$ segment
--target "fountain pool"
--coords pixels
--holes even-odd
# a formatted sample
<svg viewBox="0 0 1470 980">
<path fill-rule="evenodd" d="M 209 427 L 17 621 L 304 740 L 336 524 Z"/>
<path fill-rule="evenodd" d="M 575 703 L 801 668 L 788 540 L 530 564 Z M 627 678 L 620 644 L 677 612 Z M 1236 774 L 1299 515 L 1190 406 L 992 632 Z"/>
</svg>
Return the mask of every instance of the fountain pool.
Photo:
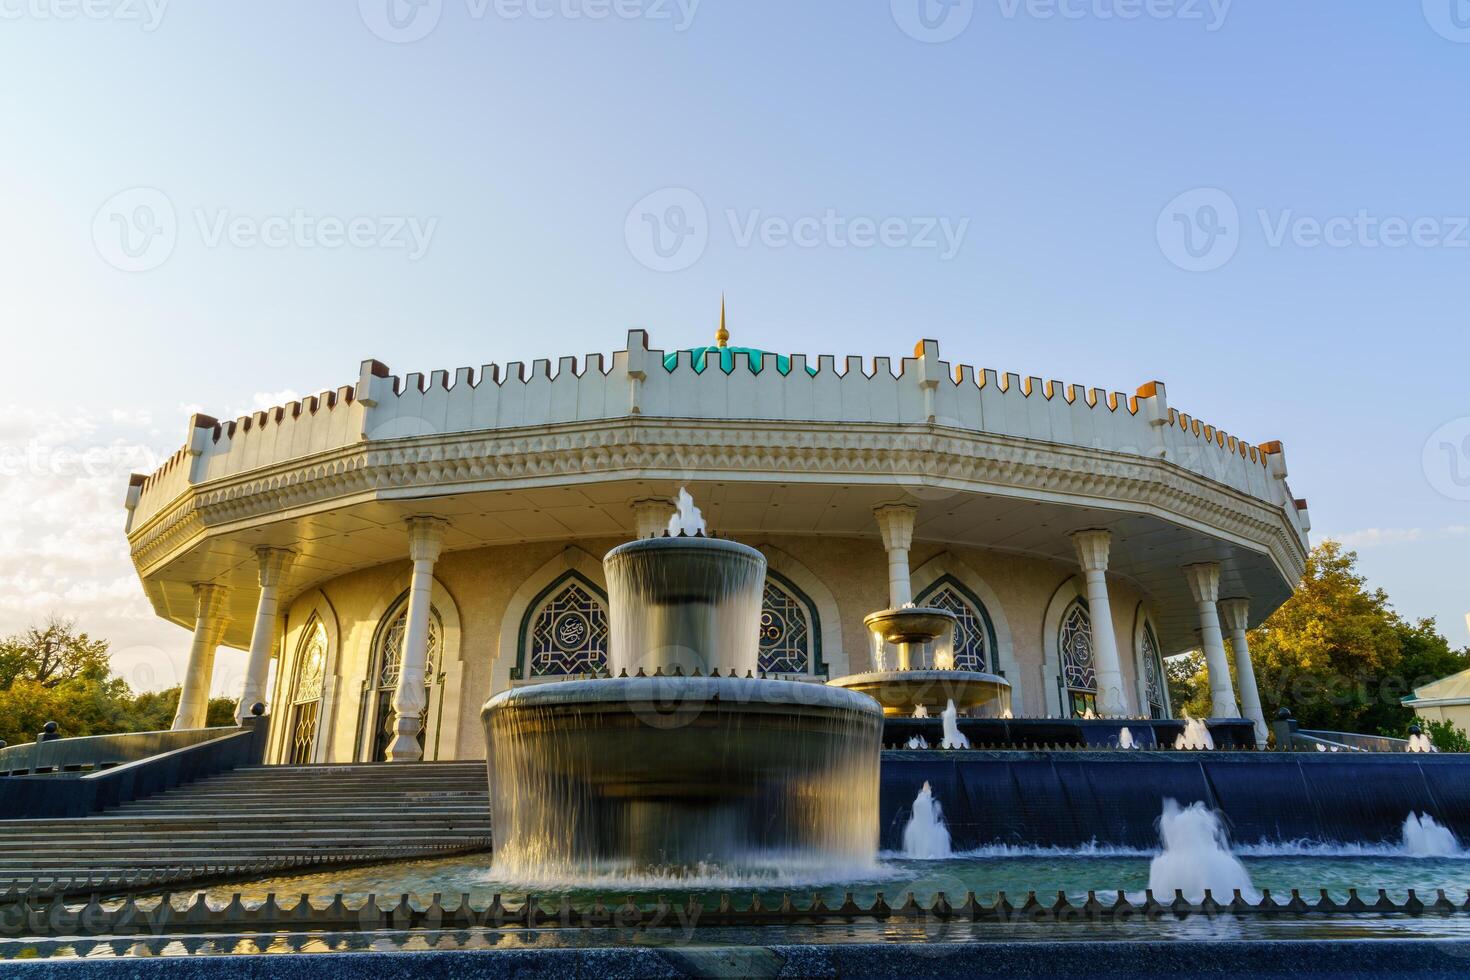
<svg viewBox="0 0 1470 980">
<path fill-rule="evenodd" d="M 747 901 L 752 893 L 777 904 L 784 892 L 807 898 L 819 893 L 830 903 L 840 903 L 849 891 L 860 904 L 870 903 L 879 892 L 895 903 L 912 890 L 922 902 L 941 891 L 953 897 L 972 889 L 980 900 L 989 901 L 1002 890 L 1018 903 L 1029 890 L 1048 897 L 1060 892 L 1081 899 L 1089 889 L 1109 897 L 1118 890 L 1137 895 L 1149 887 L 1151 863 L 1159 852 L 1116 848 L 1028 849 L 995 846 L 936 860 L 915 859 L 886 851 L 872 867 L 834 878 L 829 869 L 755 870 L 695 869 L 692 874 L 612 873 L 588 880 L 542 881 L 539 888 L 495 874 L 480 855 L 280 877 L 249 884 L 232 884 L 206 890 L 211 901 L 223 905 L 237 892 L 247 903 L 264 901 L 268 893 L 292 897 L 306 894 L 324 905 L 334 894 L 375 894 L 393 900 L 405 893 L 417 904 L 426 905 L 437 892 L 448 897 L 468 894 L 478 905 L 488 905 L 495 895 L 519 899 L 530 890 L 542 895 L 567 894 L 578 903 L 595 898 L 649 900 L 662 896 L 675 903 L 695 894 L 712 902 L 724 891 Z M 1470 858 L 1411 858 L 1397 841 L 1369 846 L 1288 845 L 1272 844 L 1238 846 L 1234 850 L 1255 888 L 1281 895 L 1296 887 L 1311 895 L 1325 887 L 1341 901 L 1351 887 L 1371 898 L 1379 887 L 1401 902 L 1410 888 L 1427 898 L 1440 888 L 1462 903 L 1470 886 Z"/>
</svg>

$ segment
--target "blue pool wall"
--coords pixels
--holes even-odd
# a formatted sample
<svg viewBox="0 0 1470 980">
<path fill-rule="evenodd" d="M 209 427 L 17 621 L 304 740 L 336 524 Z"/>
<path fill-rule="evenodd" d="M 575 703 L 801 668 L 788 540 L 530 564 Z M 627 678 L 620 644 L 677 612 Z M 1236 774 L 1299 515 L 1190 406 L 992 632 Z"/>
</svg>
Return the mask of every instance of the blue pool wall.
<svg viewBox="0 0 1470 980">
<path fill-rule="evenodd" d="M 1443 755 L 1238 752 L 1097 752 L 949 751 L 933 749 L 883 752 L 880 800 L 881 847 L 901 850 L 902 832 L 919 789 L 927 781 L 941 803 L 955 850 L 995 845 L 1074 848 L 1092 843 L 1145 849 L 1158 846 L 1156 823 L 1166 798 L 1186 805 L 1200 800 L 1223 813 L 1232 841 L 1239 843 L 1309 841 L 1364 844 L 1400 840 L 1404 820 L 1410 811 L 1428 814 L 1470 844 L 1470 756 Z"/>
</svg>

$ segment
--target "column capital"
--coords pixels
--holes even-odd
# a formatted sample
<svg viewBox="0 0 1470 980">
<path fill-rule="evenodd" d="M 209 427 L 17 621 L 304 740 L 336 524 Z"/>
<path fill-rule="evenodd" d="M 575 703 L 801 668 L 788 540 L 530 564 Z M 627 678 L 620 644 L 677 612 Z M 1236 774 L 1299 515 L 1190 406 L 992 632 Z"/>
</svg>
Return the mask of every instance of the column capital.
<svg viewBox="0 0 1470 980">
<path fill-rule="evenodd" d="M 1214 602 L 1218 601 L 1219 583 L 1221 567 L 1218 562 L 1206 562 L 1184 566 L 1182 570 L 1187 580 L 1196 603 Z"/>
<path fill-rule="evenodd" d="M 676 508 L 673 502 L 666 498 L 642 498 L 633 501 L 631 505 L 634 515 L 636 534 L 639 539 L 658 536 L 667 528 L 670 517 L 675 513 Z"/>
<path fill-rule="evenodd" d="M 229 592 L 227 587 L 211 583 L 196 583 L 193 587 L 197 621 L 202 624 L 210 624 L 223 627 L 227 621 L 225 607 Z"/>
<path fill-rule="evenodd" d="M 282 583 L 291 563 L 298 554 L 293 549 L 262 546 L 255 549 L 258 566 L 258 581 L 262 589 L 278 587 Z"/>
<path fill-rule="evenodd" d="M 410 559 L 416 562 L 421 561 L 436 562 L 441 554 L 444 535 L 449 525 L 447 520 L 434 516 L 421 515 L 408 518 L 405 523 L 408 531 Z"/>
<path fill-rule="evenodd" d="M 904 503 L 881 505 L 874 509 L 874 517 L 877 522 L 885 549 L 892 551 L 896 549 L 907 551 L 911 546 L 914 527 L 918 510 L 917 506 Z"/>
<path fill-rule="evenodd" d="M 1222 620 L 1227 629 L 1231 631 L 1241 631 L 1248 630 L 1250 599 L 1237 597 L 1220 600 L 1217 607 Z"/>
<path fill-rule="evenodd" d="M 1086 572 L 1105 572 L 1108 566 L 1112 533 L 1105 529 L 1090 529 L 1076 532 L 1071 536 L 1077 552 L 1079 563 Z"/>
</svg>

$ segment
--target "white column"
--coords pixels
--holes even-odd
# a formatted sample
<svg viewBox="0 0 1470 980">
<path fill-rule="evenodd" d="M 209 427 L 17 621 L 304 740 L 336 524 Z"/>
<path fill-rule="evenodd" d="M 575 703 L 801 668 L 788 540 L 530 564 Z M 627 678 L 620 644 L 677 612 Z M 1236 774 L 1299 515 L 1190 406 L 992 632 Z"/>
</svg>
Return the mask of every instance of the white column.
<svg viewBox="0 0 1470 980">
<path fill-rule="evenodd" d="M 633 502 L 632 507 L 634 513 L 637 538 L 641 539 L 661 536 L 667 531 L 669 520 L 676 510 L 672 501 L 664 498 L 645 498 Z"/>
<path fill-rule="evenodd" d="M 387 757 L 389 762 L 413 762 L 422 758 L 423 751 L 418 742 L 426 700 L 425 676 L 434 566 L 439 556 L 447 521 L 433 517 L 415 517 L 408 520 L 409 550 L 413 566 L 409 595 L 407 619 L 398 680 L 393 699 L 395 737 L 388 750 Z"/>
<path fill-rule="evenodd" d="M 1218 606 L 1222 621 L 1229 632 L 1235 659 L 1237 681 L 1240 691 L 1241 708 L 1244 716 L 1254 722 L 1258 746 L 1265 746 L 1268 729 L 1262 708 L 1250 653 L 1247 631 L 1249 620 L 1249 600 L 1245 598 L 1233 598 L 1220 601 Z"/>
<path fill-rule="evenodd" d="M 1186 566 L 1183 570 L 1197 605 L 1200 625 L 1201 643 L 1206 660 L 1212 700 L 1211 716 L 1218 718 L 1235 718 L 1240 716 L 1232 686 L 1217 607 L 1219 584 L 1220 564 L 1211 562 Z"/>
<path fill-rule="evenodd" d="M 173 731 L 204 728 L 206 723 L 210 687 L 216 651 L 228 621 L 225 616 L 226 588 L 210 584 L 196 584 L 194 588 L 196 611 L 196 623 L 185 676 L 181 686 L 180 697 L 172 727 Z"/>
<path fill-rule="evenodd" d="M 1122 675 L 1108 592 L 1106 575 L 1110 553 L 1111 532 L 1099 529 L 1078 532 L 1072 536 L 1080 564 L 1084 572 L 1096 676 L 1098 703 L 1097 713 L 1104 717 L 1126 716 L 1129 712 L 1127 697 Z"/>
<path fill-rule="evenodd" d="M 235 716 L 237 724 L 243 724 L 255 702 L 266 702 L 269 667 L 278 619 L 279 588 L 295 552 L 288 549 L 261 547 L 256 549 L 260 590 L 247 665 L 245 683 Z"/>
<path fill-rule="evenodd" d="M 909 556 L 917 510 L 916 506 L 905 504 L 893 504 L 877 507 L 874 512 L 888 557 L 889 603 L 891 608 L 897 608 L 912 602 L 912 588 L 910 579 Z"/>
</svg>

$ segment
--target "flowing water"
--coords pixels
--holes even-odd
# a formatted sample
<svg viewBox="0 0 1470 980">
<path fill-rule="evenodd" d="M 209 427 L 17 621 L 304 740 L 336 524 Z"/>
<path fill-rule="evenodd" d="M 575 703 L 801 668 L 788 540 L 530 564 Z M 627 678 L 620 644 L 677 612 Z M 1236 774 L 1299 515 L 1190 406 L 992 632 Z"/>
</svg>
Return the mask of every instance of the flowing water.
<svg viewBox="0 0 1470 980">
<path fill-rule="evenodd" d="M 946 709 L 942 712 L 943 736 L 940 748 L 949 749 L 970 749 L 970 743 L 967 737 L 959 731 L 957 720 L 958 716 L 956 706 L 953 700 L 948 700 Z"/>
<path fill-rule="evenodd" d="M 1403 847 L 1405 852 L 1414 857 L 1456 857 L 1463 853 L 1455 836 L 1449 829 L 1438 824 L 1431 815 L 1410 813 L 1403 826 Z"/>
<path fill-rule="evenodd" d="M 935 799 L 929 783 L 925 782 L 913 804 L 911 816 L 903 832 L 903 855 L 908 858 L 922 860 L 941 860 L 952 856 L 951 836 L 944 824 L 941 804 Z"/>
<path fill-rule="evenodd" d="M 1213 738 L 1204 721 L 1187 717 L 1184 731 L 1175 739 L 1175 750 L 1212 750 L 1214 746 Z"/>
<path fill-rule="evenodd" d="M 1259 897 L 1243 864 L 1231 852 L 1225 828 L 1218 815 L 1199 802 L 1181 808 L 1175 800 L 1166 800 L 1159 824 L 1162 851 L 1150 861 L 1149 884 L 1155 895 L 1167 898 L 1179 890 L 1191 901 L 1201 901 L 1206 890 L 1222 900 L 1227 899 L 1237 890 L 1250 902 Z"/>
<path fill-rule="evenodd" d="M 604 559 L 609 595 L 611 677 L 528 686 L 497 694 L 483 710 L 496 842 L 493 873 L 526 887 L 548 888 L 570 881 L 589 888 L 629 880 L 734 882 L 741 874 L 770 874 L 829 879 L 851 869 L 871 872 L 876 867 L 881 712 L 871 698 L 827 685 L 756 678 L 766 560 L 756 549 L 720 539 L 681 536 L 640 540 L 614 549 Z M 684 493 L 670 529 L 703 528 L 693 504 Z"/>
</svg>

